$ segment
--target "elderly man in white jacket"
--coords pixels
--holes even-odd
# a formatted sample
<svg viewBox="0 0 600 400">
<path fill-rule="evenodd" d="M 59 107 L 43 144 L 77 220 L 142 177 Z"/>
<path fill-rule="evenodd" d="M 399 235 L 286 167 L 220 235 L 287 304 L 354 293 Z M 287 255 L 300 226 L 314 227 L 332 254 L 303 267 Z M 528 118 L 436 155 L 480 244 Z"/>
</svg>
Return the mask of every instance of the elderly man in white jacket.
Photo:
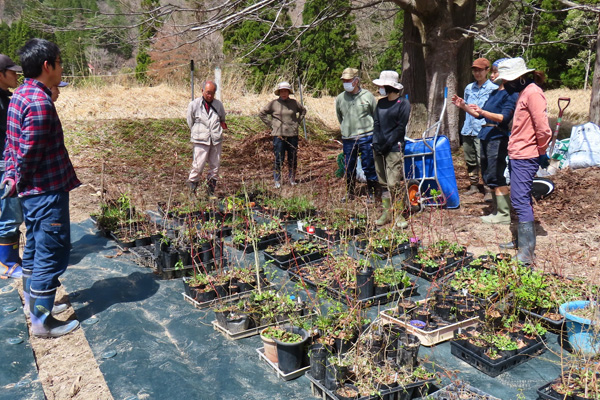
<svg viewBox="0 0 600 400">
<path fill-rule="evenodd" d="M 191 130 L 191 141 L 194 145 L 194 154 L 192 167 L 187 183 L 194 194 L 200 182 L 202 172 L 206 163 L 208 162 L 209 168 L 207 176 L 207 188 L 209 195 L 213 195 L 217 181 L 220 163 L 223 130 L 228 128 L 225 122 L 225 111 L 222 102 L 214 98 L 218 86 L 213 81 L 206 81 L 203 88 L 202 97 L 196 99 L 189 104 L 187 112 L 187 121 L 188 125 Z"/>
</svg>

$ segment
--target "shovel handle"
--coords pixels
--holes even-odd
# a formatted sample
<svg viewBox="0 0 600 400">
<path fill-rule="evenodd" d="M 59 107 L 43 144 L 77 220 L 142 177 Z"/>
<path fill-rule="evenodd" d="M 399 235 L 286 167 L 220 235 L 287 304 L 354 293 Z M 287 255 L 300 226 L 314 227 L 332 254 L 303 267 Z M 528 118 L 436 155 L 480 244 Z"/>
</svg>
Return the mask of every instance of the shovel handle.
<svg viewBox="0 0 600 400">
<path fill-rule="evenodd" d="M 564 97 L 560 97 L 558 100 L 559 116 L 559 118 L 561 118 L 564 112 L 570 104 L 571 98 Z M 566 102 L 566 105 L 562 106 L 561 107 L 561 102 Z"/>
</svg>

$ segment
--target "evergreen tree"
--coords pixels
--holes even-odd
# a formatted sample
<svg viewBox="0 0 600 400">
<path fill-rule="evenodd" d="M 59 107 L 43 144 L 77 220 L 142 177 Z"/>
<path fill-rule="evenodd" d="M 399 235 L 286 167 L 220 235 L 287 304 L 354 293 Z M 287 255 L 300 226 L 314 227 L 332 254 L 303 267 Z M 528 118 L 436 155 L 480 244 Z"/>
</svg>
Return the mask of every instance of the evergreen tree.
<svg viewBox="0 0 600 400">
<path fill-rule="evenodd" d="M 144 83 L 148 81 L 147 72 L 152 61 L 148 51 L 150 47 L 150 39 L 154 37 L 158 29 L 158 22 L 153 18 L 149 21 L 145 22 L 140 25 L 140 37 L 138 51 L 136 58 L 135 76 L 138 81 Z M 141 5 L 142 9 L 149 13 L 155 8 L 159 6 L 160 4 L 159 0 L 142 0 Z M 149 15 L 145 15 L 141 18 L 147 19 Z"/>
<path fill-rule="evenodd" d="M 286 76 L 293 72 L 294 56 L 291 52 L 292 38 L 288 31 L 291 26 L 291 20 L 287 12 L 283 12 L 278 15 L 272 11 L 263 11 L 257 20 L 248 20 L 235 25 L 227 29 L 223 33 L 224 40 L 223 49 L 225 53 L 233 55 L 248 53 L 240 58 L 239 62 L 247 65 L 251 73 L 251 78 L 247 83 L 252 89 L 259 90 L 266 84 L 271 86 L 281 75 Z"/>
<path fill-rule="evenodd" d="M 304 76 L 304 82 L 310 91 L 316 94 L 338 93 L 341 88 L 340 76 L 343 70 L 348 67 L 358 68 L 360 64 L 357 43 L 358 39 L 354 22 L 354 18 L 350 13 L 341 17 L 337 17 L 325 22 L 317 27 L 306 32 L 301 39 L 299 67 Z M 348 8 L 350 4 L 349 0 L 307 0 L 304 6 L 303 15 L 303 24 L 309 24 L 329 10 L 338 10 Z"/>
<path fill-rule="evenodd" d="M 5 22 L 1 22 L 3 23 L 0 23 L 0 54 L 4 54 L 7 55 L 9 51 L 9 45 L 10 29 L 9 25 Z"/>
</svg>

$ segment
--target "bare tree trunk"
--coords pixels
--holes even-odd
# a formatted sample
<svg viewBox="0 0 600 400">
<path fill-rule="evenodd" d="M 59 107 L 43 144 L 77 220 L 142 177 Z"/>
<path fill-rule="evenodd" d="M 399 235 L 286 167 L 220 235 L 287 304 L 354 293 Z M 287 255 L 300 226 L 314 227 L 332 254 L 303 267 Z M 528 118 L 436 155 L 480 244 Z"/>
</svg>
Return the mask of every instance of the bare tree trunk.
<svg viewBox="0 0 600 400">
<path fill-rule="evenodd" d="M 408 94 L 410 103 L 416 103 L 427 104 L 427 89 L 425 72 L 425 64 L 422 41 L 418 27 L 415 26 L 413 19 L 417 19 L 411 14 L 406 11 L 404 19 L 403 34 L 404 39 L 401 83 L 404 87 L 404 93 Z"/>
<path fill-rule="evenodd" d="M 590 121 L 600 126 L 600 58 L 600 13 L 599 15 L 599 27 L 596 48 L 596 59 L 595 63 L 593 79 L 592 92 L 589 111 L 589 121 Z"/>
</svg>

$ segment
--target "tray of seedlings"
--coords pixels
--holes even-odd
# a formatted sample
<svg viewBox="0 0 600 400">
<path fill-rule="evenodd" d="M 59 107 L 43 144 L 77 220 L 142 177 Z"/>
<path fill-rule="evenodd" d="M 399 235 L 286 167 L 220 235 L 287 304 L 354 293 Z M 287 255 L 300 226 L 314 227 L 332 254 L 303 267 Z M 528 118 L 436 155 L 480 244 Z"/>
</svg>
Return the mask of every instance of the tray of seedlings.
<svg viewBox="0 0 600 400">
<path fill-rule="evenodd" d="M 195 271 L 194 275 L 182 278 L 184 292 L 182 293 L 184 300 L 192 304 L 196 308 L 203 309 L 212 307 L 222 302 L 233 301 L 247 297 L 259 287 L 255 271 L 248 268 L 233 268 L 218 271 L 206 272 L 201 272 Z M 272 290 L 273 288 L 264 275 L 264 271 L 259 271 L 260 285 L 262 290 Z"/>
<path fill-rule="evenodd" d="M 307 287 L 316 291 L 324 290 L 329 296 L 346 304 L 361 303 L 371 305 L 388 303 L 402 297 L 409 297 L 417 294 L 418 285 L 408 277 L 405 271 L 390 266 L 380 267 L 371 267 L 369 260 L 358 260 L 346 255 L 334 255 L 319 261 L 288 269 L 288 273 L 291 279 L 298 282 Z"/>
<path fill-rule="evenodd" d="M 298 297 L 273 290 L 267 290 L 259 292 L 255 291 L 245 298 L 219 302 L 212 307 L 216 318 L 212 323 L 214 329 L 222 333 L 229 339 L 236 340 L 256 335 L 266 328 L 274 325 L 295 322 L 311 317 L 315 312 Z"/>
<path fill-rule="evenodd" d="M 524 316 L 537 320 L 552 332 L 561 333 L 565 319 L 559 312 L 559 308 L 565 301 L 586 300 L 600 292 L 598 286 L 591 284 L 582 278 L 567 278 L 554 274 L 544 273 L 540 271 L 524 270 L 518 278 L 518 284 L 513 285 L 511 291 L 516 299 L 517 305 Z"/>
<path fill-rule="evenodd" d="M 279 268 L 287 270 L 291 267 L 295 267 L 301 265 L 321 259 L 325 256 L 328 250 L 328 246 L 318 241 L 307 239 L 302 239 L 298 241 L 290 241 L 285 243 L 281 243 L 267 247 L 263 252 L 265 261 L 270 262 Z"/>
<path fill-rule="evenodd" d="M 434 381 L 436 371 L 430 371 L 423 366 L 418 356 L 420 343 L 418 338 L 393 325 L 381 324 L 376 322 L 362 332 L 353 346 L 343 353 L 336 352 L 319 338 L 309 350 L 310 358 L 310 371 L 306 376 L 310 382 L 313 395 L 322 399 L 332 400 L 351 399 L 371 400 L 380 399 L 395 399 L 406 400 L 423 395 L 428 385 Z"/>
<path fill-rule="evenodd" d="M 582 357 L 568 362 L 563 367 L 562 373 L 555 379 L 549 382 L 537 389 L 538 399 L 545 400 L 563 400 L 567 399 L 580 400 L 595 400 L 600 398 L 600 379 L 597 360 Z"/>
<path fill-rule="evenodd" d="M 528 323 L 520 323 L 517 318 L 508 317 L 501 327 L 488 321 L 466 329 L 456 334 L 454 339 L 451 343 L 451 354 L 471 365 L 475 368 L 490 376 L 495 377 L 529 360 L 545 351 L 546 347 L 544 343 L 546 332 L 545 328 Z"/>
<path fill-rule="evenodd" d="M 415 255 L 419 245 L 419 240 L 416 238 L 412 238 L 406 233 L 400 230 L 389 228 L 383 228 L 374 232 L 364 233 L 357 236 L 355 240 L 355 247 L 360 254 L 376 254 L 380 259 L 385 259 L 400 255 L 405 259 L 413 257 Z"/>
<path fill-rule="evenodd" d="M 283 221 L 289 222 L 301 220 L 309 218 L 316 214 L 316 210 L 311 198 L 306 195 L 299 194 L 288 197 L 282 197 L 280 196 L 262 199 L 261 206 L 254 209 L 257 216 L 264 218 L 277 218 Z"/>
<path fill-rule="evenodd" d="M 438 291 L 433 293 L 432 297 L 416 302 L 405 299 L 399 300 L 396 308 L 380 311 L 381 319 L 402 327 L 408 332 L 418 337 L 424 346 L 432 346 L 453 338 L 456 331 L 476 325 L 484 311 L 480 305 L 479 301 L 470 296 L 465 296 Z"/>
<path fill-rule="evenodd" d="M 231 246 L 246 254 L 266 249 L 267 247 L 276 245 L 289 239 L 287 232 L 283 229 L 279 220 L 273 220 L 269 222 L 249 224 L 245 226 L 236 225 L 232 232 L 232 239 Z"/>
<path fill-rule="evenodd" d="M 479 400 L 501 400 L 496 397 L 490 395 L 464 382 L 458 381 L 452 383 L 437 391 L 424 397 L 424 400 L 462 400 L 466 399 Z"/>
<path fill-rule="evenodd" d="M 331 245 L 337 244 L 348 240 L 365 231 L 366 223 L 366 217 L 352 210 L 344 209 L 335 209 L 335 210 L 320 213 L 313 217 L 305 220 L 298 224 L 299 232 L 310 237 L 316 238 L 324 241 Z"/>
<path fill-rule="evenodd" d="M 473 254 L 467 252 L 465 247 L 456 243 L 452 243 L 444 240 L 441 240 L 426 247 L 420 248 L 415 256 L 402 262 L 402 266 L 410 273 L 414 275 L 430 281 L 436 280 L 469 264 L 473 257 Z"/>
</svg>

